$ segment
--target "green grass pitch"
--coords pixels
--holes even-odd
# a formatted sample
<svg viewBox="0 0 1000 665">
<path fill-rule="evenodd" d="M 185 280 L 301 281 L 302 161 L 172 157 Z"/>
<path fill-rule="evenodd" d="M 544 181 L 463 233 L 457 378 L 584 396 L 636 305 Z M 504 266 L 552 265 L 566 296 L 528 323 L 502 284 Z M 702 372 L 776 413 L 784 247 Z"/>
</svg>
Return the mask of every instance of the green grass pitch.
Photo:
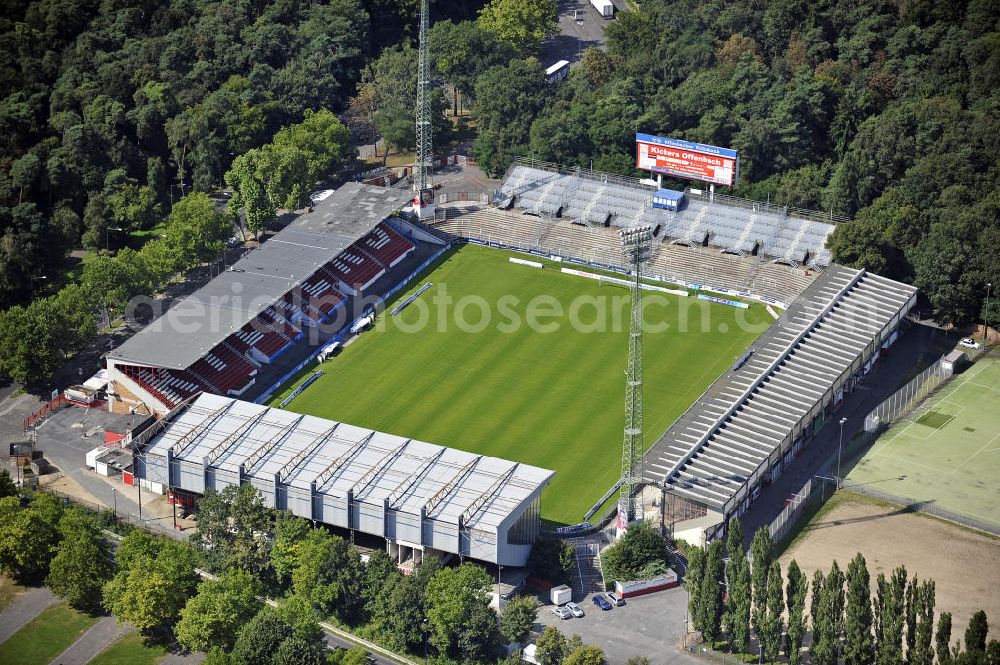
<svg viewBox="0 0 1000 665">
<path fill-rule="evenodd" d="M 1000 374 L 1000 360 L 995 355 L 982 358 L 963 373 L 954 377 L 933 396 L 927 406 L 894 426 L 881 436 L 847 476 L 848 484 L 866 484 L 894 495 L 927 502 L 934 506 L 976 519 L 1000 521 L 1000 504 L 997 500 L 997 479 L 1000 475 Z"/>
<path fill-rule="evenodd" d="M 542 498 L 542 517 L 554 523 L 576 523 L 619 477 L 624 418 L 624 375 L 628 345 L 629 289 L 559 272 L 559 264 L 546 261 L 544 270 L 508 262 L 513 253 L 467 245 L 446 255 L 393 300 L 399 303 L 427 281 L 435 285 L 395 318 L 384 312 L 375 326 L 321 366 L 325 374 L 289 404 L 288 409 L 558 471 Z M 651 445 L 706 387 L 733 363 L 773 320 L 762 305 L 752 304 L 750 310 L 647 291 L 643 301 L 647 306 L 644 362 L 645 398 L 644 423 L 646 446 Z M 531 311 L 552 311 L 554 305 L 561 305 L 564 315 L 539 318 L 539 323 L 556 325 L 553 331 L 509 324 L 515 315 L 523 324 Z M 309 366 L 270 401 L 275 406 L 316 367 Z M 433 300 L 445 292 L 455 300 L 450 310 L 435 306 Z M 459 308 L 466 323 L 480 325 L 462 330 L 454 322 Z M 607 315 L 599 318 L 590 302 L 605 302 Z M 488 325 L 483 327 L 482 302 L 491 311 Z M 572 319 L 598 330 L 574 329 Z M 667 330 L 652 332 L 656 324 L 668 324 Z M 460 305 L 472 296 L 480 303 Z M 425 315 L 429 323 L 421 329 L 418 324 Z M 603 332 L 594 322 L 605 321 Z M 445 311 L 445 325 L 437 319 Z M 577 315 L 570 317 L 574 301 Z"/>
</svg>

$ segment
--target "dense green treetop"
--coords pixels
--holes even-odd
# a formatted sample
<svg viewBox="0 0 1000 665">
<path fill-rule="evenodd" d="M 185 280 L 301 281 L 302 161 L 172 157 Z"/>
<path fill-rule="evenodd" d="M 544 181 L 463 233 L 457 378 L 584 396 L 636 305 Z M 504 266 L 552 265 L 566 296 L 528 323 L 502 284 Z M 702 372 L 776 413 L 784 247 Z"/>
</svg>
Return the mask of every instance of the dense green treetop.
<svg viewBox="0 0 1000 665">
<path fill-rule="evenodd" d="M 704 3 L 687 0 L 644 0 L 638 12 L 622 12 L 606 26 L 607 52 L 591 51 L 566 83 L 532 89 L 527 73 L 503 67 L 479 77 L 479 134 L 474 152 L 486 171 L 502 175 L 514 156 L 531 154 L 540 159 L 634 175 L 634 131 L 640 131 L 734 148 L 740 152 L 740 184 L 735 193 L 799 208 L 821 209 L 859 218 L 837 228 L 829 243 L 835 260 L 915 283 L 926 295 L 933 314 L 943 322 L 964 323 L 982 319 L 986 283 L 1000 284 L 1000 173 L 995 166 L 1000 141 L 995 122 L 1000 110 L 1000 4 L 986 0 L 893 3 L 885 0 L 772 0 L 756 3 L 728 0 Z"/>
</svg>

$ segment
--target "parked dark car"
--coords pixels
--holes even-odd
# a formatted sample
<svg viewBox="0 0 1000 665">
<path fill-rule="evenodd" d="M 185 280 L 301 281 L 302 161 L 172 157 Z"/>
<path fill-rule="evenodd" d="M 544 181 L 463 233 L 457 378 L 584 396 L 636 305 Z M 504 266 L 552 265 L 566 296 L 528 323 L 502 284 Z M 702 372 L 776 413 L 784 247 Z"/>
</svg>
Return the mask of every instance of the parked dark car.
<svg viewBox="0 0 1000 665">
<path fill-rule="evenodd" d="M 612 605 L 617 606 L 622 606 L 626 604 L 625 598 L 616 592 L 607 592 L 607 599 Z"/>
<path fill-rule="evenodd" d="M 603 611 L 607 611 L 612 609 L 612 605 L 603 594 L 598 594 L 593 597 L 593 603 L 599 607 Z"/>
</svg>

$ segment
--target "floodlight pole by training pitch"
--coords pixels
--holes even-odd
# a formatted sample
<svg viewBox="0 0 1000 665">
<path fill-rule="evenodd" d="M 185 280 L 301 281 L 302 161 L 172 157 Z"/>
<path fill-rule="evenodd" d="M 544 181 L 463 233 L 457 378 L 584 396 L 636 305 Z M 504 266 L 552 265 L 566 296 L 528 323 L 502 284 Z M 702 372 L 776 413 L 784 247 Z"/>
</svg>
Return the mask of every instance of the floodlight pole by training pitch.
<svg viewBox="0 0 1000 665">
<path fill-rule="evenodd" d="M 434 218 L 434 207 L 433 186 L 431 180 L 433 165 L 433 152 L 430 63 L 429 46 L 429 0 L 422 0 L 420 15 L 416 106 L 416 157 L 414 162 L 413 183 L 413 210 L 420 219 Z"/>
<path fill-rule="evenodd" d="M 625 422 L 622 455 L 622 482 L 619 503 L 619 529 L 624 528 L 628 522 L 641 517 L 641 497 L 635 495 L 642 481 L 643 427 L 643 386 L 641 280 L 642 266 L 650 257 L 654 229 L 649 224 L 625 228 L 620 230 L 624 256 L 633 273 L 631 288 L 631 319 L 629 335 L 629 346 L 626 373 L 626 389 Z M 623 517 L 626 524 L 620 524 Z"/>
</svg>

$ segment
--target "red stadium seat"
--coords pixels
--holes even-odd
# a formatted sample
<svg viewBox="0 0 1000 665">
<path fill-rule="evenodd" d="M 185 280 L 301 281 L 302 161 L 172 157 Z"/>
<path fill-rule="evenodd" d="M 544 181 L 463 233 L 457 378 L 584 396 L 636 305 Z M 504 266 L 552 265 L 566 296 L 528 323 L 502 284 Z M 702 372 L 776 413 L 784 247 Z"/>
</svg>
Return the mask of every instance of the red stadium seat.
<svg viewBox="0 0 1000 665">
<path fill-rule="evenodd" d="M 355 243 L 353 247 L 361 249 L 364 253 L 372 257 L 382 266 L 388 268 L 393 266 L 400 261 L 416 247 L 412 243 L 389 226 L 385 224 L 379 224 L 371 232 Z"/>
<path fill-rule="evenodd" d="M 384 269 L 373 259 L 363 252 L 352 247 L 343 252 L 335 259 L 324 266 L 334 276 L 345 283 L 354 290 L 359 291 L 368 286 L 384 273 Z"/>
<path fill-rule="evenodd" d="M 222 343 L 214 348 L 190 367 L 189 371 L 218 393 L 224 395 L 241 393 L 254 382 L 254 376 L 258 370 L 245 358 Z"/>
</svg>

